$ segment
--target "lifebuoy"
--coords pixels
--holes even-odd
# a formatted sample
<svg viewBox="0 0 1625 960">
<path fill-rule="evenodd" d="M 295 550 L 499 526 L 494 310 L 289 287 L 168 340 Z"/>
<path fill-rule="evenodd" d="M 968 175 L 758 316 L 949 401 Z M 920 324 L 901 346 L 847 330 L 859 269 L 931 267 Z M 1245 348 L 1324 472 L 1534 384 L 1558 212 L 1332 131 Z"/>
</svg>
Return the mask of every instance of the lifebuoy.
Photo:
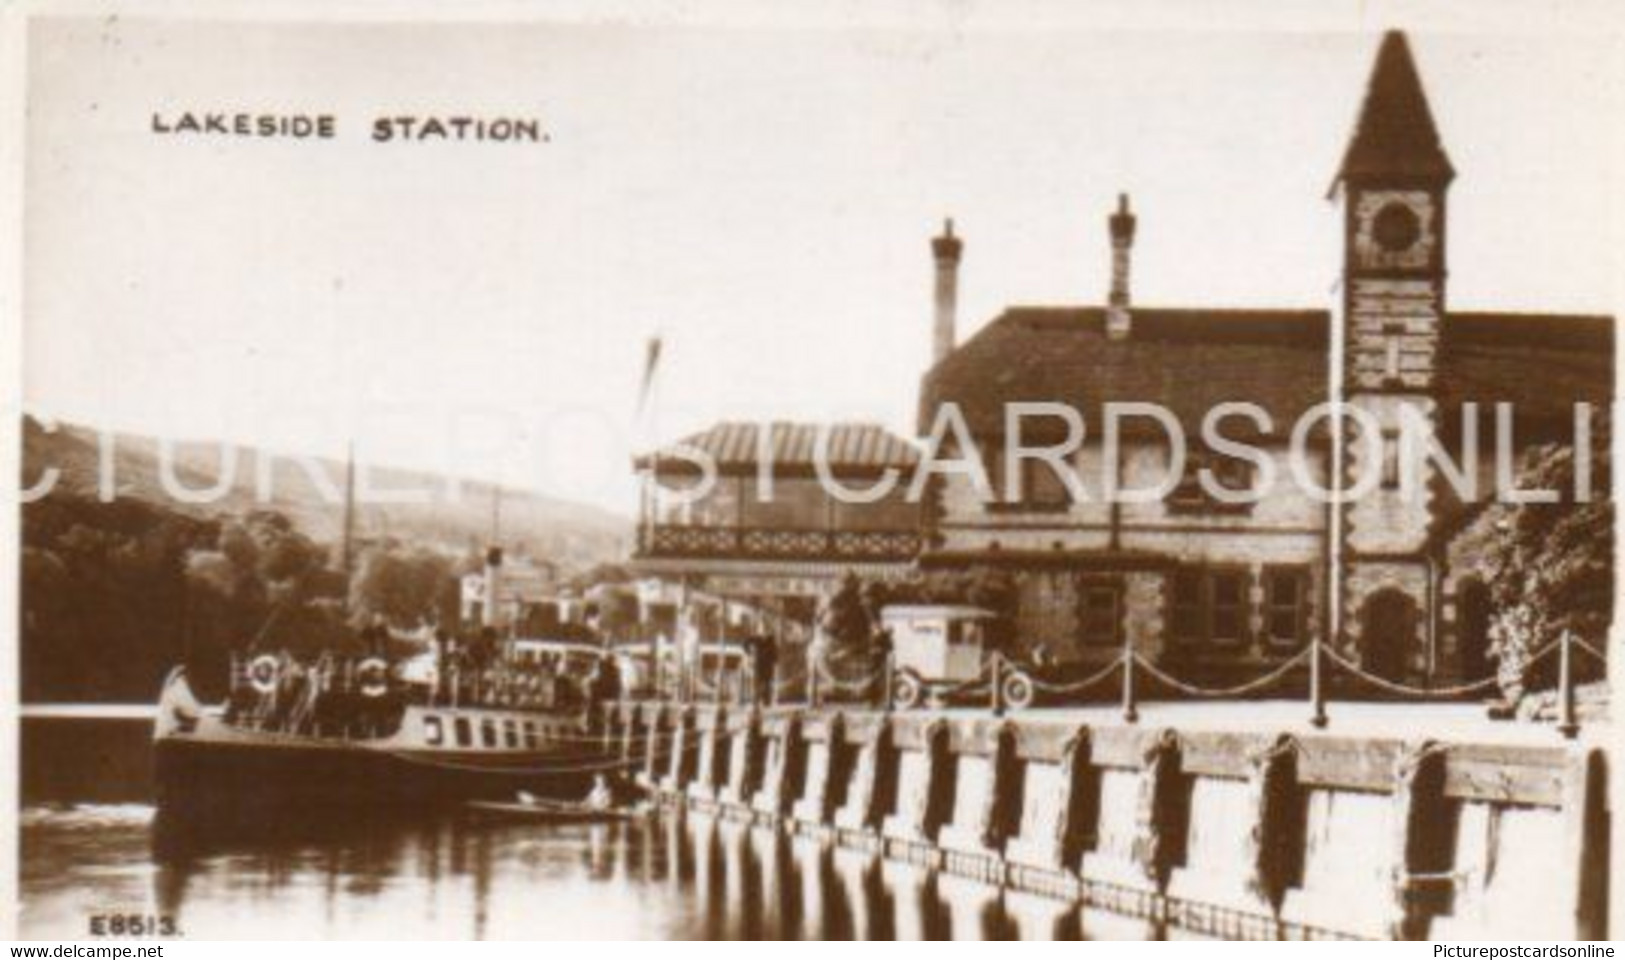
<svg viewBox="0 0 1625 960">
<path fill-rule="evenodd" d="M 1023 672 L 1013 671 L 1004 677 L 1001 686 L 1001 694 L 1005 706 L 1012 709 L 1025 709 L 1031 706 L 1035 698 L 1035 687 L 1030 678 Z"/>
<path fill-rule="evenodd" d="M 374 657 L 365 659 L 358 665 L 356 674 L 359 690 L 362 695 L 369 698 L 377 698 L 382 696 L 388 691 L 388 666 L 382 659 Z"/>
<path fill-rule="evenodd" d="M 899 709 L 908 710 L 918 706 L 921 701 L 923 693 L 923 687 L 918 677 L 911 672 L 906 671 L 897 675 L 894 683 L 893 696 L 893 703 Z"/>
<path fill-rule="evenodd" d="M 247 672 L 248 682 L 253 689 L 262 694 L 272 694 L 277 688 L 280 672 L 280 666 L 277 658 L 269 654 L 264 654 L 251 661 Z"/>
</svg>

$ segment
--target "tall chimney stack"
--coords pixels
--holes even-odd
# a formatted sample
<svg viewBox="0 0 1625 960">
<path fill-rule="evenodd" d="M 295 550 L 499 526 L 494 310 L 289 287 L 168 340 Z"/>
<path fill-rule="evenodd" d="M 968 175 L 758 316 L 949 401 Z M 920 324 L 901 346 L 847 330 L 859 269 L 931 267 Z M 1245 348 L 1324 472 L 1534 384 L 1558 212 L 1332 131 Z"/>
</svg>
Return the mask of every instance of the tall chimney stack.
<svg viewBox="0 0 1625 960">
<path fill-rule="evenodd" d="M 503 549 L 499 546 L 493 545 L 488 547 L 485 554 L 484 577 L 484 600 L 481 626 L 499 630 L 505 626 L 503 613 L 500 607 L 500 600 L 502 589 L 502 567 L 504 559 Z"/>
<path fill-rule="evenodd" d="M 1132 248 L 1137 221 L 1130 209 L 1128 194 L 1119 193 L 1117 211 L 1111 215 L 1108 221 L 1112 250 L 1111 286 L 1107 311 L 1107 332 L 1110 337 L 1116 339 L 1127 337 L 1130 333 L 1132 318 L 1130 308 L 1130 276 Z"/>
<path fill-rule="evenodd" d="M 945 221 L 943 233 L 932 239 L 931 243 L 935 266 L 934 303 L 935 308 L 932 363 L 939 363 L 954 349 L 956 338 L 957 290 L 958 270 L 963 248 L 962 242 L 954 233 L 953 222 L 950 218 Z"/>
</svg>

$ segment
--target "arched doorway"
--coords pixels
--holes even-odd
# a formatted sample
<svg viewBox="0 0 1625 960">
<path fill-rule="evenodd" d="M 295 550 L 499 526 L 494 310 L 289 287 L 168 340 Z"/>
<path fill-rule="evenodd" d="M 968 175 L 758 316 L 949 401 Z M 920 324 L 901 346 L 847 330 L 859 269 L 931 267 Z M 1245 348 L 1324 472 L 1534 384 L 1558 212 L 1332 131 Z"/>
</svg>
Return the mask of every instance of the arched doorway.
<svg viewBox="0 0 1625 960">
<path fill-rule="evenodd" d="M 1457 593 L 1457 634 L 1456 641 L 1457 657 L 1462 677 L 1468 683 L 1488 678 L 1493 672 L 1489 654 L 1489 633 L 1491 614 L 1491 599 L 1488 587 L 1476 578 L 1462 582 Z"/>
<path fill-rule="evenodd" d="M 1407 673 L 1407 655 L 1414 638 L 1417 610 L 1414 601 L 1399 589 L 1389 588 L 1377 592 L 1367 599 L 1362 613 L 1360 647 L 1362 667 L 1369 672 L 1390 681 L 1402 681 Z"/>
</svg>

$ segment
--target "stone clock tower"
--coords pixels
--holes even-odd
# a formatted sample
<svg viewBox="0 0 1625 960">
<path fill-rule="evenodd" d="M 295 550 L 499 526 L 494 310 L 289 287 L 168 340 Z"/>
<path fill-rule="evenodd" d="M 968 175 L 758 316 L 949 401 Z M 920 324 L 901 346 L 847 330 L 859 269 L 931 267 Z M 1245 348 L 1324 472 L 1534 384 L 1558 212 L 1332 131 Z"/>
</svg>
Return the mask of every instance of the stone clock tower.
<svg viewBox="0 0 1625 960">
<path fill-rule="evenodd" d="M 1337 641 L 1368 670 L 1398 680 L 1416 680 L 1430 671 L 1430 568 L 1425 553 L 1433 511 L 1431 475 L 1402 461 L 1400 434 L 1407 406 L 1430 425 L 1438 422 L 1435 383 L 1441 329 L 1445 316 L 1446 198 L 1454 171 L 1442 147 L 1408 44 L 1402 32 L 1384 36 L 1356 128 L 1334 184 L 1344 210 L 1345 254 L 1342 302 L 1344 400 L 1371 415 L 1364 422 L 1381 430 L 1375 438 L 1349 429 L 1344 442 L 1344 485 L 1358 494 L 1342 511 L 1342 635 Z"/>
</svg>

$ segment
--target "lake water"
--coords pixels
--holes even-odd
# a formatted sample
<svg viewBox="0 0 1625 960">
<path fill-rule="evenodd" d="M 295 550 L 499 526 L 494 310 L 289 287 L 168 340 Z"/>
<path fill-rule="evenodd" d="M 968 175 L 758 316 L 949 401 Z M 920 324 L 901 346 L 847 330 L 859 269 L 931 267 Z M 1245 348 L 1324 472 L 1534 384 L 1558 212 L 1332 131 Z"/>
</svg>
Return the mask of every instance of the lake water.
<svg viewBox="0 0 1625 960">
<path fill-rule="evenodd" d="M 494 820 L 472 813 L 448 812 L 404 820 L 346 816 L 312 834 L 288 835 L 264 823 L 250 836 L 189 838 L 154 849 L 158 825 L 149 802 L 148 720 L 32 718 L 23 722 L 23 810 L 21 816 L 21 934 L 32 939 L 83 938 L 121 922 L 170 923 L 187 938 L 636 938 L 885 939 L 1132 938 L 1178 935 L 1132 920 L 926 871 L 759 828 L 679 813 L 623 824 L 562 826 Z"/>
<path fill-rule="evenodd" d="M 61 939 L 91 936 L 95 918 L 140 917 L 173 924 L 187 938 L 456 938 L 877 939 L 1144 938 L 1158 933 L 1135 921 L 943 876 L 755 828 L 693 815 L 670 815 L 633 823 L 564 827 L 488 820 L 475 814 L 448 814 L 415 822 L 352 820 L 325 836 L 236 839 L 157 858 L 152 850 L 153 810 L 144 805 L 91 805 L 72 808 L 31 807 L 22 813 L 21 933 L 28 938 Z"/>
</svg>

